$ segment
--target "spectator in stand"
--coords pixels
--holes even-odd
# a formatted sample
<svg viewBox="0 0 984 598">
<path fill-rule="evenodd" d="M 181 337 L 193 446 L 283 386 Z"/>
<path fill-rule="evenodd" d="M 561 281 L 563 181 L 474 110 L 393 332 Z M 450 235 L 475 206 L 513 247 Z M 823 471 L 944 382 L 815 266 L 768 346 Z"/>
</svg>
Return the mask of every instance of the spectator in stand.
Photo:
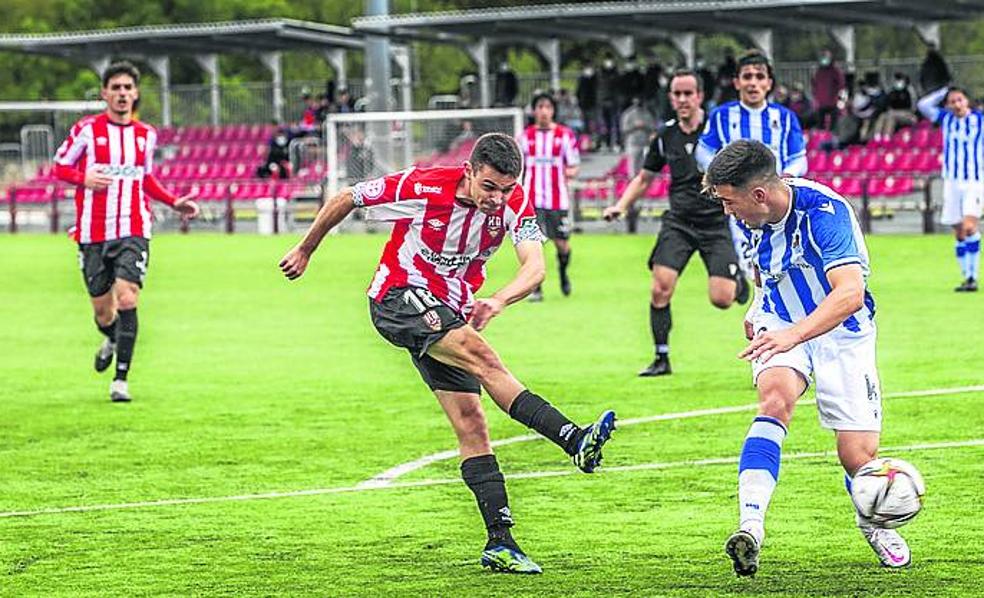
<svg viewBox="0 0 984 598">
<path fill-rule="evenodd" d="M 518 93 L 518 79 L 516 74 L 511 68 L 507 61 L 503 61 L 500 65 L 495 81 L 495 106 L 514 106 L 516 97 Z"/>
<path fill-rule="evenodd" d="M 786 87 L 781 84 L 776 84 L 772 91 L 772 101 L 785 107 L 789 107 L 790 100 L 789 93 Z"/>
<path fill-rule="evenodd" d="M 642 167 L 645 152 L 657 127 L 656 117 L 644 106 L 639 97 L 633 97 L 630 105 L 621 116 L 621 127 L 625 148 L 625 153 L 629 160 L 629 177 L 633 179 Z"/>
<path fill-rule="evenodd" d="M 598 87 L 597 84 L 598 80 L 594 68 L 590 65 L 584 67 L 582 74 L 578 77 L 577 87 L 575 92 L 578 105 L 580 109 L 583 122 L 586 131 L 593 136 L 596 131 Z"/>
<path fill-rule="evenodd" d="M 575 131 L 578 135 L 584 131 L 584 122 L 581 116 L 581 112 L 574 98 L 567 89 L 561 88 L 558 93 L 557 100 L 557 104 L 556 121 Z"/>
<path fill-rule="evenodd" d="M 919 82 L 923 95 L 936 90 L 949 84 L 952 80 L 952 76 L 944 58 L 933 42 L 927 45 L 927 53 L 923 62 L 920 67 L 919 76 Z"/>
<path fill-rule="evenodd" d="M 350 143 L 349 152 L 346 161 L 346 175 L 349 182 L 366 180 L 375 176 L 375 160 L 373 151 L 366 138 L 364 130 L 359 126 L 355 126 L 348 133 L 347 138 Z"/>
<path fill-rule="evenodd" d="M 347 89 L 343 87 L 339 89 L 337 108 L 337 113 L 347 113 L 354 112 L 354 101 Z"/>
<path fill-rule="evenodd" d="M 715 106 L 713 98 L 715 94 L 717 81 L 716 76 L 707 66 L 704 57 L 697 55 L 695 65 L 695 73 L 700 78 L 703 90 L 704 102 L 702 108 L 706 111 L 712 110 Z M 654 93 L 659 91 L 654 89 Z"/>
<path fill-rule="evenodd" d="M 332 103 L 328 93 L 324 93 L 319 95 L 315 117 L 316 117 L 316 122 L 320 131 L 328 115 L 332 110 Z"/>
<path fill-rule="evenodd" d="M 880 77 L 878 71 L 870 71 L 865 74 L 864 80 L 852 99 L 851 111 L 860 120 L 860 139 L 863 144 L 873 136 L 875 119 L 886 109 L 887 97 L 880 85 Z"/>
<path fill-rule="evenodd" d="M 630 107 L 634 98 L 641 98 L 645 92 L 645 82 L 643 73 L 640 70 L 638 64 L 634 61 L 630 61 L 626 63 L 625 68 L 619 80 L 620 86 L 620 109 L 624 111 Z"/>
<path fill-rule="evenodd" d="M 602 68 L 598 77 L 598 94 L 602 123 L 604 129 L 602 141 L 610 151 L 616 151 L 621 145 L 621 134 L 619 130 L 619 116 L 621 101 L 619 94 L 619 88 L 620 74 L 612 58 L 606 58 L 603 62 Z"/>
<path fill-rule="evenodd" d="M 647 66 L 644 72 L 643 81 L 643 92 L 641 96 L 646 107 L 658 118 L 660 117 L 660 95 L 666 95 L 661 93 L 664 77 L 664 68 L 654 57 Z"/>
<path fill-rule="evenodd" d="M 813 102 L 806 92 L 802 83 L 796 82 L 789 93 L 786 105 L 791 110 L 799 117 L 801 124 L 804 129 L 812 127 L 816 124 L 816 116 L 813 110 Z"/>
<path fill-rule="evenodd" d="M 716 87 L 718 92 L 715 103 L 718 105 L 738 99 L 738 95 L 733 82 L 737 74 L 737 62 L 734 55 L 734 51 L 730 48 L 725 48 L 725 54 L 724 61 L 719 67 L 717 71 L 717 78 Z"/>
<path fill-rule="evenodd" d="M 812 78 L 812 93 L 815 106 L 815 113 L 819 126 L 827 130 L 834 130 L 839 114 L 838 101 L 845 89 L 846 85 L 844 73 L 834 62 L 832 52 L 828 49 L 822 49 L 819 58 L 819 65 Z"/>
<path fill-rule="evenodd" d="M 887 108 L 878 118 L 875 123 L 874 140 L 879 141 L 887 141 L 900 126 L 910 126 L 916 123 L 917 118 L 914 112 L 914 94 L 908 76 L 896 71 L 891 89 L 888 93 L 886 102 Z"/>
<path fill-rule="evenodd" d="M 319 106 L 318 100 L 308 92 L 304 90 L 302 97 L 305 107 L 300 121 L 295 129 L 291 132 L 293 137 L 299 137 L 315 133 L 317 128 L 317 114 Z"/>
</svg>

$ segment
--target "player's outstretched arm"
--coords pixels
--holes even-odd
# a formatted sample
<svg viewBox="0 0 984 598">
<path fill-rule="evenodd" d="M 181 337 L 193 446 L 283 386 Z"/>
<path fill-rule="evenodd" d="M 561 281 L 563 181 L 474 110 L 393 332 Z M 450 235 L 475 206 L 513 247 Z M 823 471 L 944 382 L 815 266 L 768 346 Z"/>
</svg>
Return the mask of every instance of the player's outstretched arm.
<svg viewBox="0 0 984 598">
<path fill-rule="evenodd" d="M 789 328 L 758 334 L 738 356 L 750 361 L 760 358 L 764 362 L 776 354 L 788 351 L 797 345 L 817 337 L 835 328 L 863 306 L 865 285 L 861 266 L 857 264 L 846 264 L 827 271 L 827 278 L 831 286 L 831 291 L 810 315 Z"/>
<path fill-rule="evenodd" d="M 623 192 L 616 204 L 608 207 L 603 211 L 603 216 L 605 220 L 610 221 L 616 220 L 622 216 L 645 192 L 653 181 L 656 173 L 643 168 L 639 172 L 630 182 Z"/>
<path fill-rule="evenodd" d="M 346 187 L 340 191 L 337 195 L 323 205 L 311 226 L 298 244 L 288 252 L 280 262 L 279 266 L 287 278 L 293 280 L 300 277 L 305 271 L 311 256 L 318 247 L 326 234 L 346 218 L 355 207 L 352 188 Z"/>
<path fill-rule="evenodd" d="M 197 202 L 193 201 L 194 192 L 180 197 L 175 196 L 164 187 L 156 177 L 151 174 L 146 174 L 143 178 L 143 186 L 144 190 L 152 199 L 164 203 L 187 218 L 193 218 L 198 215 L 200 210 Z"/>
<path fill-rule="evenodd" d="M 515 245 L 515 249 L 520 266 L 513 280 L 490 297 L 476 300 L 471 316 L 470 323 L 477 330 L 482 330 L 492 318 L 499 314 L 507 306 L 524 298 L 545 279 L 545 268 L 542 245 L 538 240 L 522 241 Z"/>
<path fill-rule="evenodd" d="M 939 104 L 945 99 L 949 91 L 949 87 L 945 86 L 925 96 L 917 101 L 917 107 L 920 113 L 935 124 L 943 111 L 939 108 Z"/>
</svg>

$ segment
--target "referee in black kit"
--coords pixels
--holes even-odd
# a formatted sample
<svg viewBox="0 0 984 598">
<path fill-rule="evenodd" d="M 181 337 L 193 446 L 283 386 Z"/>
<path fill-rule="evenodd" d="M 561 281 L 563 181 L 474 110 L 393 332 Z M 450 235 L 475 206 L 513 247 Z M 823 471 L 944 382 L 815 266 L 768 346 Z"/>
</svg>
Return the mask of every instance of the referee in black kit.
<svg viewBox="0 0 984 598">
<path fill-rule="evenodd" d="M 671 78 L 669 96 L 677 118 L 664 124 L 653 139 L 643 167 L 629 184 L 616 204 L 605 209 L 605 220 L 617 220 L 643 195 L 654 178 L 669 163 L 671 174 L 670 209 L 664 213 L 660 233 L 649 260 L 652 277 L 650 305 L 650 321 L 655 348 L 655 357 L 651 364 L 640 372 L 639 376 L 658 376 L 672 373 L 669 358 L 669 334 L 671 327 L 670 301 L 678 279 L 694 252 L 699 252 L 709 275 L 708 287 L 709 299 L 714 306 L 725 310 L 736 300 L 740 303 L 748 302 L 749 286 L 740 273 L 727 219 L 720 205 L 701 193 L 702 176 L 693 155 L 705 123 L 705 114 L 701 107 L 703 96 L 701 79 L 691 70 L 677 70 Z"/>
</svg>

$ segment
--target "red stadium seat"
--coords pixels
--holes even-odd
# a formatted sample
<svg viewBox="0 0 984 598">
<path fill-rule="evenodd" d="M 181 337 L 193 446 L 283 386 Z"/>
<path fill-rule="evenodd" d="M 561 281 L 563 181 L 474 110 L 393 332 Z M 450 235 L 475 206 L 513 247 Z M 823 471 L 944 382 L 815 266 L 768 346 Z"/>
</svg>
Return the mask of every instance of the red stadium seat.
<svg viewBox="0 0 984 598">
<path fill-rule="evenodd" d="M 808 167 L 811 172 L 818 171 L 825 171 L 829 169 L 830 157 L 828 153 L 820 150 L 809 151 L 807 157 Z"/>
<path fill-rule="evenodd" d="M 914 171 L 928 175 L 940 173 L 942 162 L 942 154 L 931 151 L 921 152 L 914 164 Z"/>
<path fill-rule="evenodd" d="M 852 177 L 835 176 L 831 183 L 831 187 L 838 193 L 847 197 L 859 197 L 862 193 L 862 187 L 861 182 L 859 179 Z"/>
</svg>

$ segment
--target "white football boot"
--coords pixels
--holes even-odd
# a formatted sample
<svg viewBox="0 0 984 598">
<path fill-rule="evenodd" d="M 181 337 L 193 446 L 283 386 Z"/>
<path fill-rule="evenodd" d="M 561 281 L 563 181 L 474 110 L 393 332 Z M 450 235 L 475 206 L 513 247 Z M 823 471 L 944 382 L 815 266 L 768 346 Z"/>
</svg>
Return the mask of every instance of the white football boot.
<svg viewBox="0 0 984 598">
<path fill-rule="evenodd" d="M 112 380 L 110 387 L 110 398 L 112 402 L 130 402 L 132 398 L 128 391 L 128 385 L 126 380 Z"/>
<path fill-rule="evenodd" d="M 856 514 L 856 519 L 859 530 L 879 559 L 882 566 L 892 568 L 899 568 L 907 566 L 911 563 L 911 553 L 906 541 L 896 530 L 874 527 L 858 514 Z"/>
</svg>

